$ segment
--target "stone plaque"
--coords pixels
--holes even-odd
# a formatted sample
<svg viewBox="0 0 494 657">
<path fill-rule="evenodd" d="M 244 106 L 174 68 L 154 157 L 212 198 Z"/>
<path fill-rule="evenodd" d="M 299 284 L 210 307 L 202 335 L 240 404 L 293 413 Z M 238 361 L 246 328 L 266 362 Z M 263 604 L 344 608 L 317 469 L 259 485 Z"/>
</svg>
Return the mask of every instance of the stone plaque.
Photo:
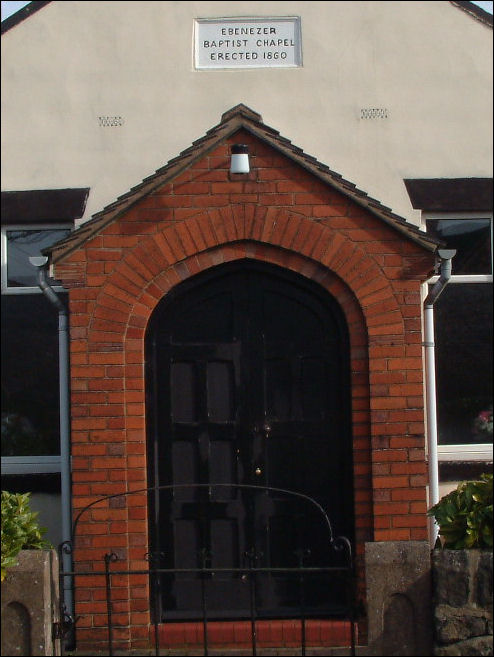
<svg viewBox="0 0 494 657">
<path fill-rule="evenodd" d="M 293 68 L 302 66 L 301 31 L 300 17 L 279 17 L 275 18 L 232 18 L 196 19 L 194 23 L 194 65 L 197 70 L 210 69 L 285 67 Z"/>
</svg>

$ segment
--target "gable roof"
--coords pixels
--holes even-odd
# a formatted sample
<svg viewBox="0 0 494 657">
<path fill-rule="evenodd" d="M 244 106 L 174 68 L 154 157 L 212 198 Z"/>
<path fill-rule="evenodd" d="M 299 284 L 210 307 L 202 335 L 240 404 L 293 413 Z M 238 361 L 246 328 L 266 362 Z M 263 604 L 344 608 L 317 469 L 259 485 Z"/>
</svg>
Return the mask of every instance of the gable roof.
<svg viewBox="0 0 494 657">
<path fill-rule="evenodd" d="M 51 0 L 34 0 L 1 22 L 1 34 L 3 34 L 29 17 L 40 9 L 49 4 Z"/>
<path fill-rule="evenodd" d="M 484 10 L 480 7 L 469 1 L 455 0 L 457 1 L 451 0 L 451 4 L 466 12 L 474 18 L 487 25 L 493 27 L 493 15 Z"/>
<path fill-rule="evenodd" d="M 116 220 L 143 198 L 173 179 L 218 146 L 222 142 L 241 130 L 245 130 L 301 166 L 324 183 L 353 201 L 417 244 L 430 251 L 434 251 L 439 243 L 402 218 L 334 171 L 293 144 L 276 130 L 264 124 L 260 115 L 243 104 L 239 104 L 222 115 L 221 122 L 168 163 L 99 212 L 64 239 L 45 251 L 50 254 L 53 264 L 60 261 Z"/>
<path fill-rule="evenodd" d="M 33 0 L 33 1 L 1 22 L 1 34 L 3 34 L 33 14 L 46 5 L 50 4 L 51 0 Z M 455 0 L 450 0 L 451 4 L 463 10 L 475 19 L 483 23 L 492 27 L 493 23 L 493 16 L 470 1 Z"/>
</svg>

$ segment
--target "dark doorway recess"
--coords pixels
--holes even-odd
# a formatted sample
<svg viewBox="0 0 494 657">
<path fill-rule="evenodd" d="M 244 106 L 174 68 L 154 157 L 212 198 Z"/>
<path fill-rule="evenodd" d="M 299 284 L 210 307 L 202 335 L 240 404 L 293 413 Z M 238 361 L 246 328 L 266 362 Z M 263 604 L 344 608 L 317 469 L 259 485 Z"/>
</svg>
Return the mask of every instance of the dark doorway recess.
<svg viewBox="0 0 494 657">
<path fill-rule="evenodd" d="M 245 260 L 216 267 L 179 285 L 157 305 L 149 324 L 146 341 L 148 451 L 150 486 L 186 484 L 241 484 L 289 489 L 312 497 L 326 510 L 335 536 L 344 535 L 353 542 L 354 523 L 348 332 L 343 314 L 336 300 L 321 287 L 299 275 L 271 265 Z M 150 497 L 150 545 L 162 568 L 183 569 L 245 567 L 248 554 L 256 567 L 298 567 L 297 554 L 304 550 L 306 565 L 326 566 L 330 563 L 327 529 L 311 504 L 271 491 L 260 492 L 240 487 L 205 487 L 155 491 Z M 201 587 L 197 585 L 198 573 L 174 573 L 152 581 L 158 604 L 157 614 L 162 618 L 191 619 L 201 616 Z M 249 613 L 249 588 L 240 574 L 222 572 L 208 578 L 206 590 L 210 618 L 245 618 Z M 298 584 L 282 573 L 258 574 L 256 585 L 256 606 L 259 617 L 290 617 L 299 606 Z M 330 596 L 325 575 L 307 575 L 304 604 L 311 615 L 322 615 L 338 608 L 338 586 Z"/>
</svg>

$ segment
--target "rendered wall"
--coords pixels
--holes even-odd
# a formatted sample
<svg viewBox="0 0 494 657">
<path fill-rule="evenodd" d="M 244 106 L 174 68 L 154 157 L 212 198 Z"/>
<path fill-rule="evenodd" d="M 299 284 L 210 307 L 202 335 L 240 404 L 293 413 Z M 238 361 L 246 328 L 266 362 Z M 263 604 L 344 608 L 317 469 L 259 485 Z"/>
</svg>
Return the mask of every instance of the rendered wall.
<svg viewBox="0 0 494 657">
<path fill-rule="evenodd" d="M 52 2 L 2 36 L 2 189 L 9 190 L 80 187 L 91 187 L 86 219 L 179 153 L 209 129 L 227 109 L 242 102 L 263 115 L 264 120 L 306 151 L 403 216 L 418 221 L 418 211 L 412 210 L 402 179 L 406 178 L 492 176 L 492 30 L 449 2 L 290 2 L 91 2 L 85 1 Z M 192 57 L 193 20 L 199 17 L 219 17 L 228 16 L 301 16 L 303 67 L 215 71 L 194 71 Z M 385 110 L 387 118 L 362 118 L 362 111 L 373 107 Z M 99 117 L 122 117 L 122 125 L 103 127 Z"/>
</svg>

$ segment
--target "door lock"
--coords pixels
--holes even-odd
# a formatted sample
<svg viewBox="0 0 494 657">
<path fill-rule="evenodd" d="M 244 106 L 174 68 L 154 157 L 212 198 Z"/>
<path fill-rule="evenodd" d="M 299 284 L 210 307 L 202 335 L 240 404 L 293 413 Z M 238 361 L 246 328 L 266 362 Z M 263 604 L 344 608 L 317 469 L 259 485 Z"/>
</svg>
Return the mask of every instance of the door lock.
<svg viewBox="0 0 494 657">
<path fill-rule="evenodd" d="M 269 437 L 269 435 L 271 431 L 271 425 L 267 422 L 261 425 L 257 424 L 253 424 L 252 430 L 253 434 L 258 436 L 260 435 L 265 437 L 265 438 Z"/>
</svg>

